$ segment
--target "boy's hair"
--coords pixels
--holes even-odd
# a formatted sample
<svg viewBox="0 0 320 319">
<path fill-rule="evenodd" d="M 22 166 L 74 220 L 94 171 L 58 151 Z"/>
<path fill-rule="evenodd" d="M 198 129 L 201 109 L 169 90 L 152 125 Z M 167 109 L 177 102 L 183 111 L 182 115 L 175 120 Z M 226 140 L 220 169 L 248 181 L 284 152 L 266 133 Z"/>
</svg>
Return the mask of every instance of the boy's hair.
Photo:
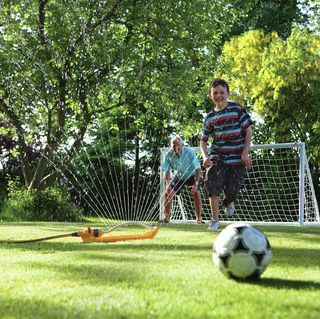
<svg viewBox="0 0 320 319">
<path fill-rule="evenodd" d="M 227 92 L 231 92 L 229 90 L 229 86 L 225 80 L 219 78 L 215 78 L 209 85 L 209 96 L 211 93 L 211 89 L 220 85 L 223 87 L 225 87 L 227 90 Z"/>
</svg>

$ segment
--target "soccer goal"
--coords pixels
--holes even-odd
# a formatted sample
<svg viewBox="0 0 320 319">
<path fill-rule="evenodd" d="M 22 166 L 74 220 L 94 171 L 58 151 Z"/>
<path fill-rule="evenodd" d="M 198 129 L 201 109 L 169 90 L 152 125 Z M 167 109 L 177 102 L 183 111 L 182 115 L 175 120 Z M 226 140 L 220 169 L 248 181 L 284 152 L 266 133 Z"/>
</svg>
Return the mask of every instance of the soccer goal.
<svg viewBox="0 0 320 319">
<path fill-rule="evenodd" d="M 250 149 L 250 154 L 253 164 L 253 168 L 249 169 L 246 176 L 244 185 L 236 203 L 236 214 L 231 217 L 227 217 L 221 208 L 219 215 L 221 222 L 236 222 L 240 221 L 244 222 L 262 224 L 271 224 L 312 225 L 320 225 L 319 211 L 311 176 L 305 151 L 305 143 L 301 142 L 297 143 L 292 143 L 252 145 Z M 185 188 L 180 194 L 174 197 L 171 214 L 171 221 L 178 222 L 190 222 L 195 220 L 193 199 L 189 189 Z M 202 214 L 204 220 L 211 220 L 209 200 L 203 188 L 202 182 L 200 187 L 203 205 Z M 164 215 L 164 199 L 165 183 L 162 174 L 160 174 L 160 205 L 161 207 L 160 218 Z M 166 153 L 168 152 L 169 148 L 161 148 L 161 161 L 163 162 Z M 193 148 L 199 156 L 201 159 L 199 146 Z M 203 170 L 202 179 L 205 173 Z"/>
</svg>

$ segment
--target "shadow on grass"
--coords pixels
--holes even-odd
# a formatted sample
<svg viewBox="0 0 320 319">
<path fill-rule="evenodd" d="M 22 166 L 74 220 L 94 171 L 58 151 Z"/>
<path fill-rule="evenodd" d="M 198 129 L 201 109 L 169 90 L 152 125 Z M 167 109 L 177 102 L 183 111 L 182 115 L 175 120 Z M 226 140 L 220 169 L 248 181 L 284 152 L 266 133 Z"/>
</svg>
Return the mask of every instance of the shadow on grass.
<svg viewBox="0 0 320 319">
<path fill-rule="evenodd" d="M 287 265 L 295 267 L 299 266 L 307 268 L 310 267 L 319 266 L 320 258 L 320 249 L 303 248 L 297 249 L 299 248 L 288 248 L 280 247 L 282 248 L 276 247 L 278 248 L 272 248 L 273 255 L 272 264 Z"/>
<path fill-rule="evenodd" d="M 307 226 L 303 227 L 297 226 L 289 226 L 269 225 L 256 225 L 256 227 L 263 231 L 270 233 L 291 234 L 312 234 L 319 235 L 320 233 L 320 226 Z"/>
<path fill-rule="evenodd" d="M 211 254 L 212 248 L 212 243 L 204 244 L 206 243 L 197 244 L 197 242 L 192 243 L 192 244 L 176 242 L 166 242 L 153 239 L 142 241 L 143 240 L 113 243 L 97 243 L 85 244 L 78 241 L 81 239 L 75 238 L 75 242 L 45 242 L 25 244 L 1 244 L 0 246 L 2 250 L 11 250 L 35 252 L 44 254 L 62 252 L 84 252 L 88 253 L 97 252 L 106 253 L 110 252 L 144 254 L 147 252 L 156 252 L 161 254 L 162 251 L 165 256 L 165 252 L 196 252 L 208 254 Z M 278 247 L 272 248 L 273 254 L 272 264 L 276 265 L 287 265 L 295 267 L 299 266 L 308 268 L 311 267 L 318 266 L 319 264 L 320 249 Z"/>
<path fill-rule="evenodd" d="M 312 281 L 304 281 L 276 278 L 260 278 L 260 279 L 253 281 L 248 281 L 247 283 L 252 285 L 256 285 L 275 288 L 280 289 L 288 289 L 301 290 L 310 289 L 319 290 L 320 288 L 320 283 Z"/>
<path fill-rule="evenodd" d="M 68 295 L 68 300 L 64 299 L 60 300 L 45 300 L 40 294 L 39 297 L 32 297 L 15 295 L 14 297 L 7 295 L 0 296 L 0 302 L 1 306 L 0 313 L 0 318 L 44 318 L 48 319 L 65 318 L 85 319 L 94 317 L 107 318 L 129 318 L 129 314 L 128 311 L 113 307 L 113 308 L 107 306 L 109 297 L 106 293 L 104 296 L 106 300 L 99 303 L 99 309 L 97 309 L 92 306 L 83 306 L 83 302 L 76 296 Z M 93 296 L 96 300 L 99 300 L 99 296 Z"/>
<path fill-rule="evenodd" d="M 273 234 L 274 233 L 279 233 L 279 235 L 285 234 L 294 236 L 299 235 L 308 235 L 308 236 L 312 235 L 319 236 L 320 234 L 320 226 L 309 226 L 307 227 L 291 226 L 267 225 L 255 225 L 255 224 L 251 226 L 253 226 L 265 233 Z M 209 224 L 202 225 L 198 225 L 194 223 L 176 223 L 164 224 L 158 223 L 157 226 L 161 229 L 165 229 L 178 231 L 201 232 L 208 232 L 207 229 Z M 228 222 L 226 223 L 222 223 L 220 229 L 214 234 L 219 234 L 223 229 L 234 222 Z"/>
<path fill-rule="evenodd" d="M 86 244 L 82 243 L 52 242 L 33 243 L 25 244 L 0 244 L 2 249 L 12 250 L 13 249 L 27 251 L 33 251 L 41 253 L 42 249 L 44 253 L 52 252 L 53 254 L 56 250 L 58 252 L 87 251 L 85 252 L 94 251 L 114 251 L 118 252 L 121 251 L 125 252 L 127 251 L 140 252 L 142 253 L 147 250 L 156 251 L 168 251 L 172 250 L 187 251 L 211 251 L 213 245 L 198 245 L 170 243 L 162 243 L 156 242 L 152 239 L 146 243 L 147 242 L 136 241 L 113 243 L 98 243 Z"/>
<path fill-rule="evenodd" d="M 71 262 L 50 264 L 50 271 L 55 273 L 58 280 L 67 280 L 71 282 L 81 282 L 87 285 L 100 286 L 116 286 L 122 283 L 126 283 L 130 286 L 137 282 L 144 281 L 145 273 L 145 267 L 147 263 L 147 258 L 140 258 L 140 262 L 129 260 L 124 264 L 119 265 L 119 260 L 126 258 L 114 256 L 115 258 L 96 259 L 96 260 L 91 259 L 91 263 L 72 264 Z M 28 264 L 33 268 L 41 270 L 47 266 L 45 262 L 32 262 Z"/>
<path fill-rule="evenodd" d="M 161 230 L 169 230 L 180 231 L 195 232 L 199 233 L 199 232 L 203 233 L 204 232 L 208 232 L 207 229 L 209 225 L 210 224 L 204 224 L 198 225 L 194 223 L 186 223 L 182 224 L 174 223 L 166 224 L 158 223 L 156 226 Z"/>
</svg>

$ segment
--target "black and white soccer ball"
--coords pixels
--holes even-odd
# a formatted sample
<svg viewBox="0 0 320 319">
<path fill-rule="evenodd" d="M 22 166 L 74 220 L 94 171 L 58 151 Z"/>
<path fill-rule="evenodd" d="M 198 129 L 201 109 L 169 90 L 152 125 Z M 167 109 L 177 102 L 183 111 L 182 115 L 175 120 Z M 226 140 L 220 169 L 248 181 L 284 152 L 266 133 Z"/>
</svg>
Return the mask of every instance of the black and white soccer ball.
<svg viewBox="0 0 320 319">
<path fill-rule="evenodd" d="M 213 245 L 212 260 L 223 274 L 229 278 L 238 279 L 254 279 L 259 278 L 266 268 L 272 257 L 272 251 L 267 237 L 260 231 L 256 228 L 248 224 L 242 223 L 236 223 L 226 226 L 216 238 Z"/>
</svg>

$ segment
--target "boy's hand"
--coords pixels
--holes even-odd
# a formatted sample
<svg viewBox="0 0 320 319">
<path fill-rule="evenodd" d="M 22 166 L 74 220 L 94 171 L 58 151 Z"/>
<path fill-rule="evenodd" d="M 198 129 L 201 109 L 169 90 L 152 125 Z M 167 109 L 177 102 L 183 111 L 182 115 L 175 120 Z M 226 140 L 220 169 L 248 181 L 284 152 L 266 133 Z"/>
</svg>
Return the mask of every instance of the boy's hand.
<svg viewBox="0 0 320 319">
<path fill-rule="evenodd" d="M 247 153 L 242 153 L 241 158 L 242 162 L 246 168 L 251 168 L 252 166 L 252 162 Z"/>
<path fill-rule="evenodd" d="M 203 167 L 208 168 L 212 166 L 213 164 L 213 162 L 209 159 L 211 158 L 206 158 L 203 162 Z"/>
</svg>

